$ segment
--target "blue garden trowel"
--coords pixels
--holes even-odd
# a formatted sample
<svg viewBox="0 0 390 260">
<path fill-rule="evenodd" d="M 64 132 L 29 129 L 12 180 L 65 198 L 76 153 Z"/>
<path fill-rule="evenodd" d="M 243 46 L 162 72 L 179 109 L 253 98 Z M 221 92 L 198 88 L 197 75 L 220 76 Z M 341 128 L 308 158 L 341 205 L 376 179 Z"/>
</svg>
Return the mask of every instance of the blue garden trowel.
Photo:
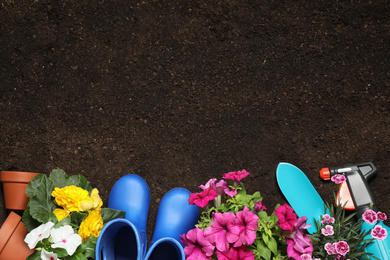
<svg viewBox="0 0 390 260">
<path fill-rule="evenodd" d="M 318 231 L 315 224 L 315 220 L 320 221 L 320 217 L 325 214 L 325 206 L 324 202 L 307 177 L 299 168 L 291 164 L 282 162 L 277 166 L 276 174 L 277 182 L 282 192 L 291 206 L 300 218 L 304 216 L 308 217 L 307 223 L 312 225 L 306 230 L 312 234 Z"/>
</svg>

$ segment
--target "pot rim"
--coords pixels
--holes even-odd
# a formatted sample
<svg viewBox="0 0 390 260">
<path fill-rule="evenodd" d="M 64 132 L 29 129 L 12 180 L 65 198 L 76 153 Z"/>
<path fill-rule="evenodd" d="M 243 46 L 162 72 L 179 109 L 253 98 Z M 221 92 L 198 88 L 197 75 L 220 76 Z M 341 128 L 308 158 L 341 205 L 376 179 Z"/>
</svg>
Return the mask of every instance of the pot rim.
<svg viewBox="0 0 390 260">
<path fill-rule="evenodd" d="M 39 174 L 40 173 L 31 172 L 13 171 L 1 171 L 0 176 L 0 181 L 5 182 L 21 182 L 25 183 L 29 182 L 32 178 Z"/>
<path fill-rule="evenodd" d="M 21 220 L 21 216 L 12 211 L 11 211 L 9 215 L 3 224 L 0 229 L 0 255 L 3 250 L 8 242 L 10 238 L 14 232 Z"/>
</svg>

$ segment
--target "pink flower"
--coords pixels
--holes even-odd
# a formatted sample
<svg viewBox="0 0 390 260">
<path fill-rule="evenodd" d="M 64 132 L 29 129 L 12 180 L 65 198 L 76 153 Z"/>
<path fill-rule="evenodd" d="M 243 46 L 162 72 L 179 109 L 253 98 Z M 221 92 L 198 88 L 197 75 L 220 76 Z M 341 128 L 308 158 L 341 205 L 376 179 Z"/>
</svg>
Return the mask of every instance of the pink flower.
<svg viewBox="0 0 390 260">
<path fill-rule="evenodd" d="M 187 260 L 211 260 L 211 257 L 214 251 L 215 246 L 205 239 L 203 230 L 199 228 L 195 228 L 195 229 L 190 230 L 185 234 L 181 235 L 181 240 L 185 246 L 184 249 L 185 255 Z"/>
<path fill-rule="evenodd" d="M 335 247 L 335 244 L 327 243 L 326 243 L 324 247 L 328 254 L 329 255 L 337 254 Z"/>
<path fill-rule="evenodd" d="M 239 247 L 231 247 L 229 251 L 223 252 L 217 251 L 216 253 L 218 260 L 233 260 L 231 259 L 238 260 L 254 260 L 255 256 L 253 252 L 250 250 L 245 247 L 247 246 L 243 246 Z"/>
<path fill-rule="evenodd" d="M 340 174 L 337 174 L 331 177 L 331 181 L 337 184 L 339 184 L 345 181 L 346 181 L 346 180 L 345 176 Z"/>
<path fill-rule="evenodd" d="M 231 197 L 233 197 L 237 194 L 237 190 L 235 189 L 229 190 L 231 189 L 227 189 L 226 191 L 225 189 L 225 194 L 226 194 Z"/>
<path fill-rule="evenodd" d="M 291 234 L 294 228 L 294 224 L 295 224 L 297 220 L 297 216 L 296 213 L 294 213 L 292 208 L 291 208 L 287 203 L 279 207 L 275 210 L 275 213 L 279 219 L 278 218 L 278 223 L 280 227 L 284 230 L 290 230 L 290 232 Z"/>
<path fill-rule="evenodd" d="M 387 236 L 387 230 L 380 225 L 376 225 L 371 231 L 371 233 L 372 237 L 373 237 L 379 240 L 384 240 Z"/>
<path fill-rule="evenodd" d="M 377 213 L 378 220 L 383 221 L 387 220 L 387 215 L 386 214 L 379 211 Z"/>
<path fill-rule="evenodd" d="M 349 246 L 347 242 L 343 241 L 338 241 L 340 242 L 335 243 L 334 247 L 337 253 L 344 256 L 349 252 Z"/>
<path fill-rule="evenodd" d="M 370 224 L 373 224 L 378 219 L 377 215 L 374 210 L 369 209 L 367 210 L 363 213 L 362 217 L 364 221 Z"/>
<path fill-rule="evenodd" d="M 255 202 L 254 210 L 255 212 L 259 212 L 267 209 L 262 203 L 262 201 L 257 201 L 259 202 Z"/>
<path fill-rule="evenodd" d="M 302 254 L 300 257 L 301 260 L 312 260 L 312 258 L 310 254 Z"/>
<path fill-rule="evenodd" d="M 234 247 L 239 247 L 242 245 L 252 245 L 256 238 L 256 231 L 258 227 L 258 223 L 259 217 L 255 214 L 253 212 L 249 211 L 246 205 L 243 210 L 236 213 L 236 226 L 238 226 L 240 230 L 239 237 L 239 238 L 234 245 Z"/>
<path fill-rule="evenodd" d="M 213 200 L 217 195 L 216 191 L 211 187 L 208 188 L 199 193 L 191 193 L 189 197 L 189 204 L 195 204 L 200 207 L 202 208 L 206 206 L 210 200 Z"/>
<path fill-rule="evenodd" d="M 227 212 L 223 213 L 213 213 L 213 220 L 210 226 L 205 229 L 204 234 L 206 239 L 211 242 L 215 244 L 218 250 L 223 252 L 228 250 L 230 246 L 229 243 L 235 243 L 239 238 L 240 228 L 236 225 L 235 221 L 236 217 L 234 213 Z"/>
<path fill-rule="evenodd" d="M 335 219 L 328 214 L 325 214 L 321 217 L 323 217 L 323 220 L 320 222 L 323 224 L 330 224 L 334 223 Z"/>
<path fill-rule="evenodd" d="M 321 233 L 325 236 L 329 236 L 334 234 L 333 228 L 334 227 L 330 225 L 326 225 L 325 228 L 321 229 Z"/>
<path fill-rule="evenodd" d="M 249 175 L 250 173 L 243 169 L 243 170 L 235 172 L 230 172 L 223 174 L 223 178 L 237 181 L 241 181 L 241 179 L 242 179 Z"/>
</svg>

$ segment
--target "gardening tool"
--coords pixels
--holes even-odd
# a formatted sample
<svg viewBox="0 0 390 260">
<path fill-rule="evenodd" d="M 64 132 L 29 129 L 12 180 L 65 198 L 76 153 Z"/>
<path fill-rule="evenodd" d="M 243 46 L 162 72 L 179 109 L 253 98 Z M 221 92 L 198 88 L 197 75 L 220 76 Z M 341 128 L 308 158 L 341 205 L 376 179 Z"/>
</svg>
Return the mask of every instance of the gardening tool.
<svg viewBox="0 0 390 260">
<path fill-rule="evenodd" d="M 326 213 L 324 202 L 307 177 L 300 169 L 293 165 L 288 163 L 283 162 L 278 165 L 276 172 L 276 176 L 279 187 L 289 203 L 299 217 L 307 216 L 307 223 L 312 225 L 307 229 L 309 233 L 314 233 L 318 231 L 315 224 L 315 220 L 320 221 L 320 217 Z"/>
<path fill-rule="evenodd" d="M 345 175 L 346 181 L 341 184 L 337 197 L 338 205 L 342 205 L 346 202 L 348 206 L 344 209 L 354 210 L 356 214 L 355 217 L 358 219 L 362 218 L 363 213 L 370 208 L 376 212 L 377 208 L 371 191 L 368 185 L 367 181 L 377 174 L 377 170 L 373 163 L 369 162 L 356 164 L 347 164 L 340 167 L 330 167 L 321 169 L 320 174 L 321 178 L 327 180 L 331 179 L 331 177 L 337 174 Z M 374 239 L 374 242 L 366 247 L 364 251 L 371 253 L 376 257 L 382 260 L 390 260 L 390 228 L 381 221 L 378 224 L 387 230 L 388 236 L 383 240 Z M 376 225 L 364 222 L 362 226 L 362 233 L 371 229 Z M 367 239 L 373 238 L 369 234 L 366 238 Z"/>
</svg>

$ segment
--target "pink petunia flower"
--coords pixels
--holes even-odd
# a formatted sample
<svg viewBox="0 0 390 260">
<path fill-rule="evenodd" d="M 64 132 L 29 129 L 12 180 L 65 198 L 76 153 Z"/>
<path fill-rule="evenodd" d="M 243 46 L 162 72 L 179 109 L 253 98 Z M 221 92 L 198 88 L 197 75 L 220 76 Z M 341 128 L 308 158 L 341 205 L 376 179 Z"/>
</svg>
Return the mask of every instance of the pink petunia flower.
<svg viewBox="0 0 390 260">
<path fill-rule="evenodd" d="M 335 243 L 334 247 L 337 253 L 344 256 L 349 252 L 349 246 L 347 242 L 343 241 L 338 241 L 340 242 Z"/>
<path fill-rule="evenodd" d="M 207 205 L 209 201 L 214 199 L 217 195 L 216 191 L 211 187 L 208 188 L 199 193 L 191 193 L 189 197 L 189 204 L 194 204 L 202 208 L 203 208 Z"/>
<path fill-rule="evenodd" d="M 330 225 L 326 225 L 324 229 L 323 227 L 321 230 L 321 233 L 325 236 L 329 236 L 334 234 L 333 228 L 334 227 Z"/>
<path fill-rule="evenodd" d="M 185 255 L 187 260 L 211 260 L 211 257 L 213 254 L 215 246 L 210 243 L 209 241 L 204 238 L 204 234 L 203 230 L 199 228 L 194 228 L 196 229 L 189 230 L 187 233 L 180 236 L 183 243 L 185 245 L 184 250 Z"/>
<path fill-rule="evenodd" d="M 262 203 L 262 201 L 257 201 L 259 202 L 255 202 L 254 211 L 256 212 L 260 212 L 267 209 Z"/>
<path fill-rule="evenodd" d="M 387 236 L 387 230 L 380 225 L 376 225 L 371 231 L 371 233 L 372 237 L 373 237 L 379 240 L 384 240 Z"/>
<path fill-rule="evenodd" d="M 337 184 L 341 184 L 342 182 L 346 181 L 346 177 L 345 176 L 340 174 L 337 174 L 331 177 L 331 181 Z"/>
<path fill-rule="evenodd" d="M 335 219 L 328 214 L 325 214 L 321 217 L 323 217 L 323 220 L 320 222 L 323 224 L 330 224 L 334 223 Z"/>
<path fill-rule="evenodd" d="M 236 224 L 239 228 L 240 229 L 239 238 L 234 245 L 234 247 L 239 247 L 242 245 L 252 245 L 256 238 L 256 231 L 258 227 L 258 223 L 259 217 L 254 213 L 248 210 L 247 206 L 245 206 L 243 210 L 236 213 Z"/>
<path fill-rule="evenodd" d="M 254 260 L 255 256 L 253 252 L 250 250 L 245 247 L 247 246 L 243 246 L 239 247 L 231 247 L 229 251 L 223 252 L 217 251 L 216 253 L 218 260 L 233 260 L 231 259 L 238 260 Z"/>
<path fill-rule="evenodd" d="M 294 226 L 297 221 L 297 215 L 290 206 L 287 203 L 279 207 L 275 210 L 275 213 L 279 219 L 278 218 L 278 223 L 280 227 L 284 230 L 290 230 L 290 233 L 292 233 Z"/>
<path fill-rule="evenodd" d="M 223 178 L 232 180 L 237 181 L 242 181 L 240 180 L 251 174 L 244 169 L 243 170 L 235 172 L 230 172 L 223 174 Z"/>
<path fill-rule="evenodd" d="M 383 221 L 387 220 L 387 215 L 385 213 L 378 211 L 377 214 L 378 220 Z"/>
<path fill-rule="evenodd" d="M 237 190 L 235 189 L 230 189 L 232 190 L 228 189 L 226 191 L 225 189 L 225 194 L 226 194 L 231 197 L 235 197 L 233 196 L 237 195 Z"/>
<path fill-rule="evenodd" d="M 236 217 L 234 213 L 227 212 L 223 213 L 213 213 L 213 220 L 210 226 L 205 229 L 204 234 L 206 239 L 215 245 L 218 250 L 224 252 L 228 250 L 230 246 L 230 243 L 235 243 L 239 238 L 240 228 L 235 224 Z"/>
<path fill-rule="evenodd" d="M 367 210 L 363 213 L 362 217 L 364 221 L 370 224 L 372 224 L 378 220 L 377 214 L 373 210 L 369 209 Z"/>
</svg>

